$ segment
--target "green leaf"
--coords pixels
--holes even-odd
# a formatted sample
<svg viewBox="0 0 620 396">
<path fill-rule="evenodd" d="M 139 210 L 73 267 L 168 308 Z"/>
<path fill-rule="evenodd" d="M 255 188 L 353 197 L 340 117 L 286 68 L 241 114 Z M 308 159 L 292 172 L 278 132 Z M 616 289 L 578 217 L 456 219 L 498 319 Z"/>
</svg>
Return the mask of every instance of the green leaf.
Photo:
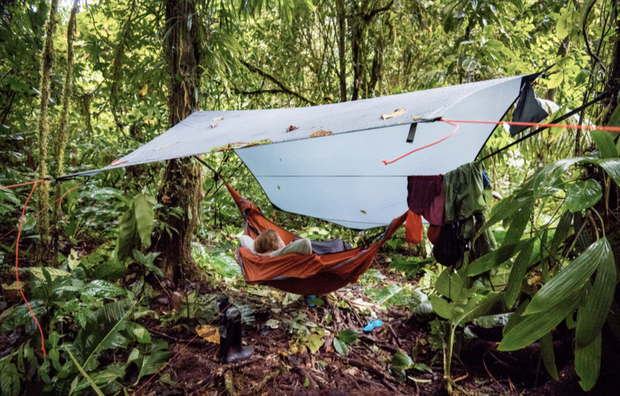
<svg viewBox="0 0 620 396">
<path fill-rule="evenodd" d="M 71 352 L 69 346 L 67 345 L 64 349 L 66 350 L 74 364 L 92 387 L 95 392 L 100 396 L 104 396 L 104 394 L 93 381 L 88 375 L 81 365 L 79 364 Z"/>
<path fill-rule="evenodd" d="M 577 374 L 581 377 L 580 385 L 584 391 L 590 391 L 594 386 L 598 378 L 600 369 L 601 351 L 601 341 L 602 337 L 600 331 L 595 337 L 593 342 L 583 348 L 577 349 L 575 352 L 575 367 Z"/>
<path fill-rule="evenodd" d="M 441 295 L 453 301 L 457 301 L 465 284 L 465 280 L 463 276 L 459 273 L 453 271 L 452 267 L 447 267 L 449 268 L 444 269 L 437 279 L 435 286 L 435 290 Z"/>
<path fill-rule="evenodd" d="M 131 208 L 123 214 L 119 223 L 119 228 L 117 240 L 117 258 L 121 261 L 128 257 L 133 248 L 136 244 L 137 236 L 136 222 L 133 208 Z"/>
<path fill-rule="evenodd" d="M 605 131 L 593 130 L 589 132 L 591 136 L 595 142 L 600 152 L 602 157 L 606 159 L 609 158 L 618 158 L 618 151 L 616 147 L 615 143 L 610 133 Z"/>
<path fill-rule="evenodd" d="M 119 333 L 126 328 L 126 321 L 136 303 L 135 302 L 126 310 L 126 302 L 121 300 L 106 304 L 98 310 L 96 314 L 98 323 L 104 326 L 100 333 L 93 333 L 87 336 L 84 346 L 85 350 L 91 350 L 90 354 L 83 364 L 86 370 L 91 371 L 96 363 L 96 360 L 101 351 L 120 347 L 127 348 L 129 341 Z"/>
<path fill-rule="evenodd" d="M 582 348 L 591 343 L 600 332 L 609 314 L 616 288 L 616 281 L 617 277 L 615 260 L 609 245 L 606 240 L 606 249 L 598 267 L 594 284 L 589 294 L 586 298 L 585 304 L 579 308 L 577 317 L 576 340 L 576 348 Z"/>
<path fill-rule="evenodd" d="M 551 377 L 557 381 L 559 380 L 557 369 L 555 361 L 555 357 L 553 347 L 553 343 L 551 333 L 546 333 L 539 341 L 541 349 L 542 358 L 544 365 Z"/>
<path fill-rule="evenodd" d="M 524 314 L 529 315 L 549 310 L 570 298 L 570 296 L 577 295 L 602 261 L 607 259 L 611 252 L 609 245 L 606 238 L 602 238 L 591 245 L 576 259 L 567 265 L 559 274 L 554 277 L 535 294 L 527 309 Z"/>
<path fill-rule="evenodd" d="M 512 351 L 523 348 L 538 340 L 557 326 L 566 316 L 572 312 L 579 303 L 583 293 L 575 293 L 550 310 L 526 316 L 518 315 L 513 315 L 509 321 L 507 328 L 515 318 L 516 325 L 511 326 L 509 330 L 505 330 L 504 336 L 502 341 L 498 348 L 501 351 Z M 531 302 L 525 310 L 529 309 Z"/>
<path fill-rule="evenodd" d="M 150 346 L 145 355 L 139 354 L 135 360 L 131 360 L 138 366 L 139 370 L 138 378 L 134 384 L 134 386 L 138 384 L 139 380 L 144 376 L 156 373 L 166 362 L 170 354 L 167 350 L 168 346 L 166 342 L 161 340 L 155 340 Z"/>
<path fill-rule="evenodd" d="M 483 328 L 492 328 L 498 326 L 505 326 L 508 322 L 513 313 L 511 312 L 507 313 L 481 316 L 476 319 L 475 322 L 477 325 Z"/>
<path fill-rule="evenodd" d="M 1 329 L 3 333 L 13 330 L 18 327 L 33 321 L 29 308 L 25 303 L 12 310 L 10 314 L 2 323 Z M 47 306 L 42 300 L 34 300 L 30 301 L 30 305 L 36 317 L 39 318 L 47 313 Z"/>
<path fill-rule="evenodd" d="M 441 317 L 447 320 L 452 320 L 453 318 L 454 307 L 455 305 L 454 303 L 450 303 L 441 297 L 433 294 L 430 297 L 431 304 L 434 312 Z"/>
<path fill-rule="evenodd" d="M 127 291 L 120 286 L 113 283 L 102 280 L 95 280 L 86 285 L 82 293 L 84 295 L 91 295 L 96 297 L 105 298 L 113 298 L 126 295 Z"/>
<path fill-rule="evenodd" d="M 358 336 L 358 332 L 352 329 L 347 329 L 339 332 L 338 339 L 346 344 L 351 344 L 356 342 L 359 341 Z"/>
<path fill-rule="evenodd" d="M 502 264 L 511 258 L 515 254 L 521 250 L 525 244 L 523 242 L 516 244 L 504 244 L 498 249 L 488 253 L 470 263 L 466 272 L 468 276 L 476 276 L 488 271 Z"/>
<path fill-rule="evenodd" d="M 0 390 L 2 391 L 2 395 L 13 396 L 18 396 L 20 391 L 20 376 L 18 372 L 17 367 L 12 363 L 8 363 L 2 364 L 0 361 Z"/>
<path fill-rule="evenodd" d="M 616 159 L 603 159 L 595 162 L 600 166 L 608 173 L 617 185 L 620 185 L 620 160 Z"/>
<path fill-rule="evenodd" d="M 502 297 L 500 293 L 491 293 L 487 295 L 477 295 L 469 299 L 462 312 L 454 321 L 455 324 L 458 324 L 470 322 L 479 317 L 487 314 L 490 310 Z"/>
<path fill-rule="evenodd" d="M 572 229 L 573 214 L 567 210 L 561 217 L 555 232 L 552 239 L 550 249 L 549 256 L 555 259 L 555 255 L 561 243 L 563 243 L 566 238 L 569 234 Z"/>
<path fill-rule="evenodd" d="M 575 182 L 568 187 L 565 203 L 567 208 L 573 213 L 592 207 L 602 198 L 602 188 L 594 179 L 587 179 L 589 180 Z"/>
<path fill-rule="evenodd" d="M 137 341 L 140 343 L 151 343 L 151 338 L 150 334 L 146 328 L 140 324 L 134 323 L 133 326 L 133 333 L 136 337 Z"/>
<path fill-rule="evenodd" d="M 135 197 L 133 202 L 136 222 L 136 228 L 144 248 L 150 247 L 151 241 L 151 235 L 153 228 L 154 213 L 153 208 L 156 202 L 150 195 L 140 193 Z"/>
<path fill-rule="evenodd" d="M 511 216 L 511 221 L 503 241 L 501 245 L 510 244 L 514 244 L 518 243 L 523 235 L 524 231 L 528 224 L 533 211 L 534 205 L 533 199 L 526 205 L 521 208 Z"/>
<path fill-rule="evenodd" d="M 317 352 L 324 343 L 324 341 L 319 334 L 313 333 L 308 337 L 307 343 L 306 341 L 306 345 L 313 354 Z"/>
<path fill-rule="evenodd" d="M 390 364 L 390 368 L 394 371 L 401 372 L 401 373 L 410 368 L 414 367 L 414 362 L 411 357 L 399 350 L 394 355 Z"/>
<path fill-rule="evenodd" d="M 339 338 L 334 338 L 333 343 L 334 348 L 339 354 L 344 356 L 348 356 L 349 352 L 349 350 L 346 344 L 338 339 Z"/>
<path fill-rule="evenodd" d="M 43 268 L 48 272 L 52 280 L 59 276 L 63 277 L 66 276 L 72 276 L 69 272 L 54 268 L 50 267 L 25 267 L 19 269 L 25 271 L 30 271 L 34 276 L 42 280 L 46 280 L 44 275 Z"/>
<path fill-rule="evenodd" d="M 507 307 L 512 307 L 515 303 L 519 292 L 527 269 L 530 263 L 533 247 L 535 242 L 535 238 L 532 238 L 526 242 L 523 248 L 516 259 L 511 270 L 504 297 Z"/>
<path fill-rule="evenodd" d="M 562 173 L 569 169 L 572 165 L 584 160 L 584 158 L 571 158 L 569 159 L 563 159 L 547 165 L 538 173 L 534 179 L 534 197 L 537 199 L 542 198 L 550 192 L 554 192 L 555 190 L 553 186 Z"/>
<path fill-rule="evenodd" d="M 388 286 L 384 286 L 373 298 L 372 296 L 372 300 L 382 303 L 386 302 L 389 299 L 402 290 L 402 287 L 396 284 L 395 284 Z"/>
</svg>

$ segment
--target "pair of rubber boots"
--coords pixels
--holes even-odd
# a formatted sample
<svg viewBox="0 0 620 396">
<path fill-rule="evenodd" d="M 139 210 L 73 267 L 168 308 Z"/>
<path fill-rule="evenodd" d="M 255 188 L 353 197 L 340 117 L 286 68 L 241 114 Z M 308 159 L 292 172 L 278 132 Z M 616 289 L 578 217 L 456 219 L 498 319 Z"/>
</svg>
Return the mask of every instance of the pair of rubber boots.
<svg viewBox="0 0 620 396">
<path fill-rule="evenodd" d="M 252 346 L 242 346 L 241 315 L 240 311 L 229 303 L 227 297 L 220 297 L 218 300 L 218 309 L 220 313 L 221 323 L 219 328 L 220 338 L 220 349 L 218 350 L 217 357 L 221 363 L 233 363 L 247 359 L 252 356 L 254 349 Z"/>
</svg>

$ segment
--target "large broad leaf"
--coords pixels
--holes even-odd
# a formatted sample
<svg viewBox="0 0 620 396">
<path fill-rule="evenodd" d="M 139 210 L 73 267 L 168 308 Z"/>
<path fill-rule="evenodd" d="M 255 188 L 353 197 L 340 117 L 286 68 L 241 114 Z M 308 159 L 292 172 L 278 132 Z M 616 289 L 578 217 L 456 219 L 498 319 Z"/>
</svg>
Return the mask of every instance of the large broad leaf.
<svg viewBox="0 0 620 396">
<path fill-rule="evenodd" d="M 566 211 L 561 217 L 552 239 L 549 254 L 550 257 L 555 260 L 555 255 L 561 243 L 563 243 L 566 238 L 569 234 L 572 229 L 573 214 L 569 211 Z"/>
<path fill-rule="evenodd" d="M 453 320 L 453 314 L 455 305 L 454 303 L 450 303 L 441 297 L 433 294 L 430 298 L 432 305 L 433 311 L 438 315 L 443 318 L 447 320 Z"/>
<path fill-rule="evenodd" d="M 384 286 L 373 298 L 372 296 L 372 300 L 382 303 L 386 302 L 389 299 L 402 290 L 402 287 L 396 284 L 388 286 Z"/>
<path fill-rule="evenodd" d="M 18 396 L 20 392 L 20 376 L 18 372 L 17 367 L 12 363 L 4 363 L 4 364 L 0 362 L 0 390 L 2 391 L 1 395 L 14 396 Z"/>
<path fill-rule="evenodd" d="M 515 314 L 511 318 L 508 324 L 511 328 L 505 331 L 503 339 L 497 350 L 503 351 L 514 351 L 525 347 L 538 340 L 555 328 L 564 318 L 574 310 L 579 303 L 582 297 L 582 293 L 575 293 L 549 311 L 541 312 L 536 314 L 525 316 Z M 516 324 L 512 325 L 510 324 L 514 318 Z M 529 309 L 530 303 L 527 309 Z"/>
<path fill-rule="evenodd" d="M 577 374 L 581 377 L 580 385 L 584 391 L 590 391 L 594 386 L 598 378 L 600 369 L 601 351 L 601 333 L 599 332 L 591 343 L 585 347 L 576 350 L 575 355 L 575 367 Z"/>
<path fill-rule="evenodd" d="M 501 299 L 501 293 L 491 293 L 485 296 L 477 295 L 469 299 L 469 300 L 463 309 L 463 312 L 455 318 L 454 323 L 459 324 L 470 322 L 479 317 L 487 314 L 492 307 Z"/>
<path fill-rule="evenodd" d="M 606 242 L 606 249 L 598 267 L 594 284 L 583 306 L 579 308 L 577 320 L 576 337 L 576 348 L 582 348 L 591 343 L 600 332 L 608 315 L 613 301 L 616 288 L 616 281 L 617 277 L 615 260 L 608 243 Z"/>
<path fill-rule="evenodd" d="M 467 276 L 476 276 L 488 271 L 500 265 L 510 259 L 515 254 L 523 248 L 524 242 L 517 244 L 513 244 L 503 245 L 498 249 L 487 254 L 477 259 L 470 263 L 467 269 Z"/>
<path fill-rule="evenodd" d="M 83 353 L 88 353 L 88 357 L 84 361 L 83 367 L 87 371 L 91 371 L 98 365 L 97 360 L 98 355 L 104 350 L 118 348 L 118 347 L 125 348 L 129 345 L 129 340 L 119 333 L 126 328 L 127 319 L 131 313 L 135 303 L 128 308 L 126 301 L 120 300 L 105 305 L 97 311 L 96 316 L 99 329 L 92 327 L 84 330 L 81 338 L 79 334 L 76 343 L 82 343 L 85 345 L 78 345 Z"/>
<path fill-rule="evenodd" d="M 609 245 L 605 237 L 594 243 L 577 258 L 567 265 L 559 274 L 554 277 L 537 292 L 524 314 L 529 315 L 549 310 L 573 296 L 578 294 L 589 278 L 594 272 L 602 261 L 608 258 L 611 253 Z"/>
<path fill-rule="evenodd" d="M 530 263 L 532 251 L 534 246 L 535 238 L 532 238 L 526 243 L 516 259 L 511 270 L 504 297 L 507 307 L 512 307 L 515 303 L 523 281 L 525 273 Z"/>
<path fill-rule="evenodd" d="M 565 204 L 568 209 L 573 213 L 592 207 L 602 198 L 602 188 L 594 179 L 589 179 L 585 181 L 578 181 L 570 185 L 567 190 Z"/>
<path fill-rule="evenodd" d="M 478 236 L 495 224 L 510 218 L 524 207 L 531 205 L 533 201 L 533 197 L 525 197 L 519 198 L 512 196 L 501 201 L 493 207 L 490 218 L 478 232 Z"/>
<path fill-rule="evenodd" d="M 140 192 L 134 199 L 133 203 L 135 214 L 137 232 L 138 232 L 143 247 L 146 248 L 150 247 L 151 241 L 151 235 L 153 228 L 154 213 L 153 208 L 157 201 L 151 196 Z"/>
<path fill-rule="evenodd" d="M 69 346 L 68 345 L 65 349 L 69 355 L 74 364 L 85 378 L 96 393 L 100 396 L 104 396 L 104 394 L 93 381 L 88 375 L 84 369 L 78 362 L 72 353 Z"/>
<path fill-rule="evenodd" d="M 515 212 L 511 218 L 511 222 L 509 227 L 507 231 L 502 244 L 514 244 L 519 242 L 530 220 L 531 215 L 533 210 L 534 204 L 533 200 L 526 205 L 519 209 L 519 211 Z"/>
<path fill-rule="evenodd" d="M 126 290 L 120 286 L 113 283 L 102 280 L 96 280 L 86 285 L 82 293 L 84 295 L 91 295 L 96 297 L 105 298 L 112 298 L 126 295 Z"/>
<path fill-rule="evenodd" d="M 604 169 L 611 177 L 617 185 L 620 185 L 620 160 L 616 159 L 603 159 L 595 162 Z"/>
<path fill-rule="evenodd" d="M 583 160 L 585 158 L 575 158 L 560 160 L 545 166 L 536 176 L 534 180 L 534 197 L 538 199 L 543 197 L 555 191 L 553 185 L 570 166 Z"/>
<path fill-rule="evenodd" d="M 134 385 L 137 385 L 140 379 L 144 376 L 156 373 L 166 362 L 169 356 L 168 347 L 167 342 L 160 340 L 155 340 L 144 353 L 141 353 L 136 349 L 131 353 L 127 363 L 135 362 L 139 369 L 138 377 Z"/>
<path fill-rule="evenodd" d="M 618 158 L 618 152 L 613 139 L 609 132 L 603 131 L 594 130 L 589 132 L 591 136 L 595 142 L 603 158 Z"/>
<path fill-rule="evenodd" d="M 435 289 L 438 293 L 447 298 L 453 301 L 456 301 L 460 295 L 463 288 L 465 284 L 464 276 L 459 273 L 453 271 L 452 267 L 447 267 L 439 276 L 435 285 Z"/>
<path fill-rule="evenodd" d="M 33 321 L 33 319 L 26 304 L 23 304 L 13 309 L 9 316 L 3 321 L 1 329 L 3 333 L 13 330 L 18 327 Z M 36 317 L 39 318 L 47 313 L 47 307 L 43 301 L 38 300 L 30 301 L 30 305 Z"/>
<path fill-rule="evenodd" d="M 544 365 L 551 377 L 557 381 L 559 380 L 553 347 L 553 343 L 551 333 L 546 333 L 539 341 L 541 349 L 542 358 Z"/>
<path fill-rule="evenodd" d="M 24 267 L 19 269 L 22 271 L 29 271 L 36 277 L 42 280 L 46 280 L 43 272 L 43 268 L 48 272 L 52 280 L 59 276 L 63 277 L 72 275 L 70 273 L 62 270 L 50 267 Z"/>
<path fill-rule="evenodd" d="M 136 243 L 137 237 L 138 236 L 134 211 L 132 207 L 124 213 L 120 220 L 117 241 L 117 258 L 121 261 L 128 257 Z"/>
</svg>

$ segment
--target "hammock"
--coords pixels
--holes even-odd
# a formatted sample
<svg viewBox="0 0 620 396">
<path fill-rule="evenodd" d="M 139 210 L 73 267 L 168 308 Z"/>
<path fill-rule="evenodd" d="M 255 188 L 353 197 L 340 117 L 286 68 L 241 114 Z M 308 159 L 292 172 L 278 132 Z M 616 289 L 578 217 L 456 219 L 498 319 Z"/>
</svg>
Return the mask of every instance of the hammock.
<svg viewBox="0 0 620 396">
<path fill-rule="evenodd" d="M 359 278 L 371 265 L 374 257 L 380 248 L 406 220 L 406 213 L 391 222 L 380 239 L 366 248 L 357 248 L 342 252 L 319 255 L 315 254 L 289 254 L 277 257 L 265 257 L 256 255 L 249 249 L 245 247 L 239 247 L 235 253 L 235 257 L 248 284 L 264 284 L 288 292 L 304 295 L 319 295 L 331 292 L 343 287 L 350 283 L 355 283 Z M 245 234 L 255 239 L 264 230 L 270 228 L 277 232 L 286 244 L 291 243 L 298 236 L 279 227 L 264 217 L 261 211 L 255 204 L 240 196 L 230 185 L 226 184 L 229 191 L 246 221 Z"/>
</svg>

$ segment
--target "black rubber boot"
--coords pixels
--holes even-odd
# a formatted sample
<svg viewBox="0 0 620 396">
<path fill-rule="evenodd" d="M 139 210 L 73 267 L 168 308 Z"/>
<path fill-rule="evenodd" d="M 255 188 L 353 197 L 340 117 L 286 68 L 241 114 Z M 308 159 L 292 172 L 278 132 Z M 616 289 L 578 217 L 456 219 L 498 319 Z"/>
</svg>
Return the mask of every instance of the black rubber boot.
<svg viewBox="0 0 620 396">
<path fill-rule="evenodd" d="M 232 306 L 222 312 L 229 304 L 227 298 L 220 298 L 218 301 L 218 307 L 220 311 L 220 315 L 222 320 L 219 330 L 220 334 L 220 348 L 218 351 L 217 356 L 221 363 L 232 363 L 247 359 L 252 356 L 254 350 L 252 346 L 242 346 L 241 323 L 241 315 L 239 311 L 236 307 Z"/>
</svg>

